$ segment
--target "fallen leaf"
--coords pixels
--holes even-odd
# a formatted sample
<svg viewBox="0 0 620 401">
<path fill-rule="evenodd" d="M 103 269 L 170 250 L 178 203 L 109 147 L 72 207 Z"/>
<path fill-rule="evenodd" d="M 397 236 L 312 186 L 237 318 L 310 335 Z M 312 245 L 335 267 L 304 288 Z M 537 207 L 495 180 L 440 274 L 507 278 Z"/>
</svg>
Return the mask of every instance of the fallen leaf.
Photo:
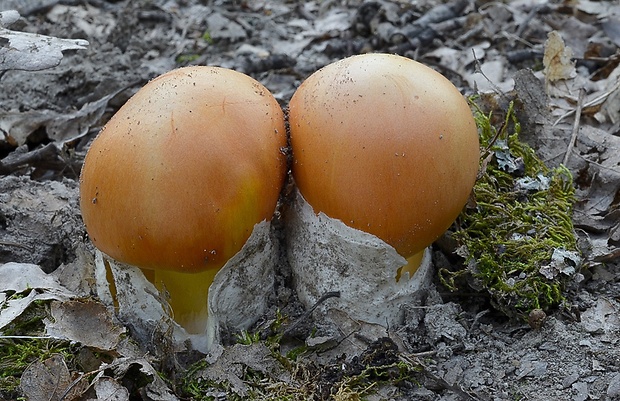
<svg viewBox="0 0 620 401">
<path fill-rule="evenodd" d="M 590 216 L 604 216 L 611 210 L 615 200 L 620 193 L 620 138 L 604 131 L 584 124 L 581 128 L 578 142 L 585 159 L 589 162 L 588 169 L 588 175 L 591 179 L 588 190 L 583 196 L 583 200 L 579 205 L 578 210 Z"/>
<path fill-rule="evenodd" d="M 543 60 L 545 78 L 549 82 L 553 82 L 571 78 L 575 73 L 575 63 L 571 60 L 572 54 L 572 50 L 568 47 L 566 47 L 563 39 L 557 31 L 552 31 L 548 34 L 548 38 L 545 44 L 545 48 Z"/>
<path fill-rule="evenodd" d="M 117 325 L 109 310 L 101 303 L 90 300 L 69 300 L 71 301 L 59 302 L 55 301 L 51 303 L 50 311 L 52 319 L 44 321 L 48 335 L 55 338 L 64 339 L 103 351 L 111 351 L 115 350 L 120 341 L 122 336 L 126 331 L 124 327 Z"/>
<path fill-rule="evenodd" d="M 19 70 L 36 71 L 54 67 L 60 64 L 63 57 L 63 51 L 84 49 L 89 45 L 88 41 L 81 39 L 62 39 L 54 37 L 30 33 L 13 31 L 4 28 L 0 28 L 0 39 L 3 44 L 0 48 L 0 71 L 9 70 Z"/>
<path fill-rule="evenodd" d="M 596 300 L 596 304 L 585 311 L 581 315 L 581 321 L 585 330 L 590 333 L 606 333 L 615 332 L 620 329 L 620 305 L 612 299 L 600 298 Z"/>
<path fill-rule="evenodd" d="M 25 112 L 0 112 L 0 132 L 6 132 L 12 140 L 19 146 L 25 144 L 29 136 L 35 131 L 43 129 L 47 134 L 49 139 L 55 141 L 58 146 L 82 137 L 88 133 L 91 128 L 100 126 L 102 117 L 110 100 L 127 88 L 123 87 L 95 101 L 83 105 L 80 110 L 71 112 L 54 112 L 50 110 L 33 110 Z M 0 68 L 1 66 L 1 52 L 0 54 Z"/>
<path fill-rule="evenodd" d="M 34 289 L 26 296 L 21 298 L 11 299 L 4 302 L 0 311 L 0 330 L 12 322 L 23 313 L 30 304 L 35 300 L 37 293 Z"/>
<path fill-rule="evenodd" d="M 107 377 L 102 377 L 94 383 L 94 388 L 97 396 L 97 400 L 116 401 L 129 401 L 129 394 L 128 390 L 116 381 L 115 379 Z"/>
<path fill-rule="evenodd" d="M 8 10 L 6 11 L 0 12 L 0 27 L 6 27 L 10 25 L 16 21 L 20 18 L 20 14 L 15 10 Z"/>
<path fill-rule="evenodd" d="M 29 401 L 50 401 L 73 400 L 85 392 L 88 387 L 88 383 L 85 377 L 80 377 L 76 375 L 71 375 L 63 357 L 57 354 L 43 361 L 37 361 L 31 364 L 23 373 L 21 377 L 21 388 L 24 394 Z"/>
<path fill-rule="evenodd" d="M 248 388 L 242 378 L 245 371 L 246 367 L 262 373 L 279 381 L 289 382 L 292 380 L 288 374 L 282 367 L 280 363 L 274 358 L 271 352 L 264 343 L 256 343 L 249 345 L 236 344 L 233 346 L 225 349 L 215 362 L 211 364 L 198 373 L 196 377 L 220 383 L 227 382 L 231 385 L 231 389 L 237 394 L 243 397 L 247 396 L 248 392 Z"/>
<path fill-rule="evenodd" d="M 146 383 L 142 389 L 148 400 L 155 401 L 178 401 L 178 399 L 171 391 L 155 369 L 146 359 L 129 357 L 127 358 L 119 358 L 104 368 L 111 369 L 114 374 L 114 379 L 119 380 L 123 379 L 136 383 Z M 133 375 L 144 375 L 144 381 L 137 377 L 129 377 Z"/>
<path fill-rule="evenodd" d="M 0 329 L 8 325 L 23 313 L 32 302 L 39 300 L 66 300 L 72 297 L 74 294 L 66 289 L 52 276 L 45 273 L 38 265 L 19 263 L 7 263 L 0 266 L 0 283 L 2 283 L 2 288 L 0 288 L 0 294 L 3 294 L 3 304 L 0 310 Z M 7 292 L 22 294 L 29 293 L 24 297 L 12 299 L 7 296 Z"/>
<path fill-rule="evenodd" d="M 37 265 L 25 263 L 20 263 L 10 262 L 5 264 L 0 265 L 0 283 L 2 283 L 1 291 L 11 291 L 17 293 L 22 293 L 31 289 L 37 289 L 65 296 L 66 297 L 74 295 L 64 288 L 55 277 L 47 274 Z"/>
</svg>

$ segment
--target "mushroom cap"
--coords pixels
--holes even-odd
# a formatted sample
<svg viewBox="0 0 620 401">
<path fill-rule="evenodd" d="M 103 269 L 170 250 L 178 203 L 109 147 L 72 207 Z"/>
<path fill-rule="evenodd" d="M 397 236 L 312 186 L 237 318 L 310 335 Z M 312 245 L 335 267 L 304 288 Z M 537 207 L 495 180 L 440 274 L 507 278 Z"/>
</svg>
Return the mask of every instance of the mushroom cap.
<svg viewBox="0 0 620 401">
<path fill-rule="evenodd" d="M 87 231 L 95 246 L 116 260 L 142 268 L 194 272 L 220 267 L 242 248 L 257 223 L 272 218 L 285 176 L 286 161 L 281 149 L 286 146 L 286 134 L 282 109 L 269 91 L 249 76 L 225 68 L 199 66 L 176 69 L 154 79 L 137 92 L 109 121 L 93 142 L 86 156 L 80 179 L 80 206 Z"/>
<path fill-rule="evenodd" d="M 289 105 L 289 119 L 293 160 L 292 173 L 300 192 L 317 213 L 322 212 L 352 227 L 375 235 L 394 247 L 401 255 L 408 257 L 421 251 L 447 230 L 465 205 L 476 179 L 480 155 L 477 128 L 468 103 L 450 81 L 432 69 L 405 57 L 383 54 L 367 54 L 347 58 L 324 67 L 305 80 L 293 96 Z"/>
</svg>

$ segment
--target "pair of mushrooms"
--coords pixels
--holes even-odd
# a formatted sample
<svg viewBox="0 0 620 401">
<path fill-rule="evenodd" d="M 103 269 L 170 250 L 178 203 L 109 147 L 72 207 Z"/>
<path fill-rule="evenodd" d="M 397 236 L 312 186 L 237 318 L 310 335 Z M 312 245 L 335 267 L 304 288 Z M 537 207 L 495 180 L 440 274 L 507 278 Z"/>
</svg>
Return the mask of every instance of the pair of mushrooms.
<svg viewBox="0 0 620 401">
<path fill-rule="evenodd" d="M 175 320 L 190 333 L 202 333 L 206 323 L 208 289 L 218 269 L 242 248 L 257 223 L 272 218 L 286 175 L 287 165 L 283 151 L 287 143 L 284 113 L 268 89 L 248 76 L 222 67 L 184 67 L 155 78 L 135 94 L 111 119 L 92 144 L 82 169 L 80 190 L 82 217 L 93 244 L 115 260 L 142 268 L 151 281 L 168 292 Z M 290 140 L 293 154 L 292 171 L 296 186 L 313 209 L 382 239 L 411 261 L 405 268 L 413 275 L 423 251 L 450 226 L 466 202 L 475 181 L 479 159 L 478 132 L 467 102 L 447 78 L 419 63 L 396 55 L 366 54 L 335 62 L 314 73 L 299 87 L 289 103 Z"/>
</svg>

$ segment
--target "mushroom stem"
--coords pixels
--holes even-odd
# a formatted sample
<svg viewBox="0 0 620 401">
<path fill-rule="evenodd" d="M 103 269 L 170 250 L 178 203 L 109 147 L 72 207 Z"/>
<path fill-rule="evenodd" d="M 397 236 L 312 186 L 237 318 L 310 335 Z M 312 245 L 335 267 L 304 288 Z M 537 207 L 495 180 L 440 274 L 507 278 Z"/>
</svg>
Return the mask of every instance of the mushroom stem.
<svg viewBox="0 0 620 401">
<path fill-rule="evenodd" d="M 425 249 L 413 255 L 406 259 L 408 263 L 398 269 L 396 280 L 399 281 L 404 275 L 406 272 L 408 275 L 407 279 L 411 279 L 417 270 L 419 268 L 426 250 Z"/>
<path fill-rule="evenodd" d="M 147 279 L 153 283 L 160 293 L 165 294 L 166 300 L 170 306 L 173 319 L 190 334 L 204 334 L 206 329 L 208 314 L 208 309 L 207 300 L 209 288 L 219 269 L 210 269 L 203 272 L 197 273 L 182 273 L 173 271 L 155 270 L 143 270 Z"/>
</svg>

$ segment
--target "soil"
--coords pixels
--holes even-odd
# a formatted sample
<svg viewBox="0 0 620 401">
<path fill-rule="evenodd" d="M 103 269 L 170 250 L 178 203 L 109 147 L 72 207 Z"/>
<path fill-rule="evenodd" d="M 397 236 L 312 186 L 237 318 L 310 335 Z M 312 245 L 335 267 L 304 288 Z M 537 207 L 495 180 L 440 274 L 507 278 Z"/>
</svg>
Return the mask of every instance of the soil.
<svg viewBox="0 0 620 401">
<path fill-rule="evenodd" d="M 421 61 L 443 73 L 466 95 L 488 91 L 500 115 L 508 100 L 516 98 L 523 127 L 523 137 L 551 167 L 564 162 L 574 175 L 578 196 L 573 219 L 583 252 L 583 262 L 566 289 L 566 303 L 559 308 L 532 316 L 530 322 L 510 318 L 497 311 L 488 296 L 471 288 L 449 293 L 437 279 L 409 309 L 402 327 L 385 328 L 385 338 L 369 342 L 368 347 L 355 355 L 339 355 L 337 347 L 314 361 L 326 383 L 339 381 L 344 373 L 333 369 L 339 360 L 348 374 L 360 374 L 365 366 L 390 365 L 406 354 L 423 368 L 417 383 L 405 386 L 383 385 L 366 400 L 620 400 L 620 285 L 618 204 L 620 197 L 620 97 L 617 83 L 620 79 L 620 6 L 614 1 L 584 2 L 513 1 L 504 3 L 480 1 L 322 1 L 90 0 L 1 0 L 0 11 L 19 10 L 21 18 L 9 26 L 10 30 L 89 41 L 84 49 L 67 50 L 57 66 L 36 71 L 0 70 L 0 263 L 15 262 L 37 264 L 47 273 L 80 260 L 85 249 L 93 251 L 80 219 L 77 179 L 88 145 L 112 114 L 149 79 L 182 65 L 216 65 L 242 71 L 265 84 L 284 108 L 303 79 L 324 65 L 350 55 L 368 52 L 396 53 Z M 294 328 L 297 339 L 313 327 L 330 340 L 336 338 L 301 310 L 289 286 L 290 275 L 284 262 L 279 271 L 279 292 L 272 307 L 306 320 Z M 544 43 L 555 29 L 573 51 L 573 58 L 543 67 Z M 435 246 L 435 264 L 462 263 L 443 247 Z M 307 399 L 335 399 L 335 392 L 318 391 Z M 174 377 L 176 367 L 159 367 Z M 162 399 L 142 392 L 142 399 Z M 583 87 L 586 97 L 578 98 Z"/>
</svg>

